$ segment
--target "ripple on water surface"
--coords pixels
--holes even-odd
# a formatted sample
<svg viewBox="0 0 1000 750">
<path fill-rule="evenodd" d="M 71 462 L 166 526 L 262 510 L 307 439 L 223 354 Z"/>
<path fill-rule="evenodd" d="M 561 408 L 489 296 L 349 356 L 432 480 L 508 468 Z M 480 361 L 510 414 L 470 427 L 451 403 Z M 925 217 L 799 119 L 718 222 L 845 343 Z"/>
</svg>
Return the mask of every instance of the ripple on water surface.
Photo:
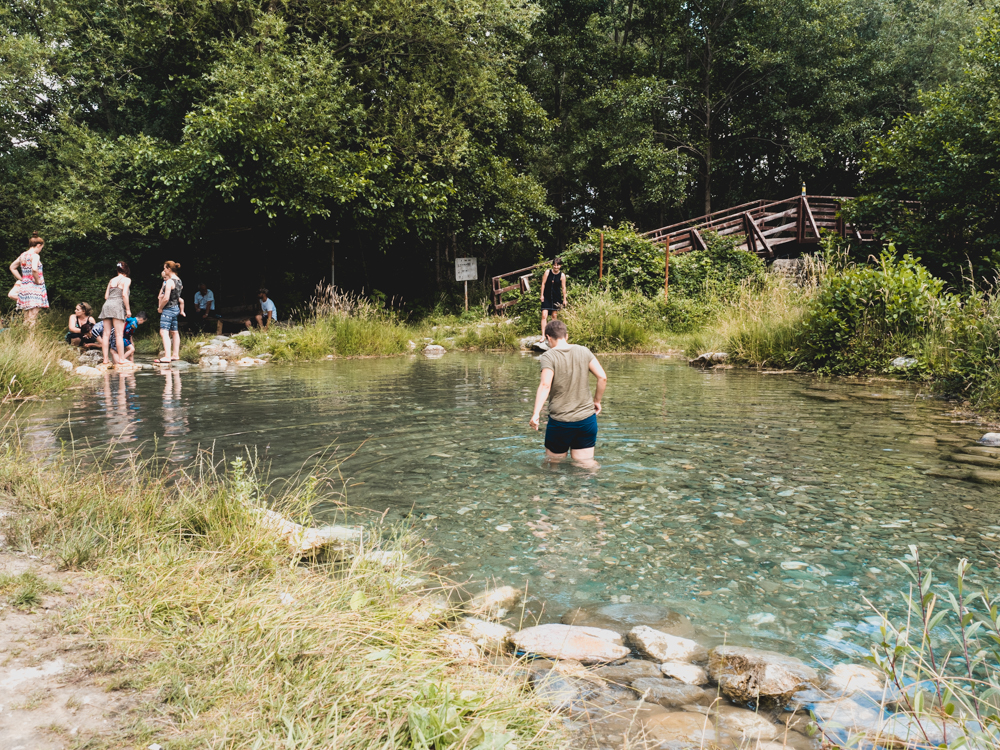
<svg viewBox="0 0 1000 750">
<path fill-rule="evenodd" d="M 806 376 L 778 377 L 738 371 L 704 372 L 658 358 L 605 357 L 609 381 L 597 452 L 601 468 L 595 473 L 540 464 L 542 435 L 526 428 L 537 381 L 537 363 L 527 355 L 448 355 L 441 359 L 352 360 L 215 373 L 111 374 L 78 392 L 67 419 L 65 401 L 35 411 L 30 431 L 39 448 L 64 440 L 116 441 L 123 450 L 141 445 L 182 463 L 202 446 L 230 454 L 250 447 L 270 463 L 272 476 L 290 476 L 324 448 L 331 460 L 351 456 L 343 465 L 349 503 L 386 514 L 388 522 L 406 519 L 458 576 L 491 577 L 528 588 L 545 601 L 549 618 L 578 605 L 608 600 L 667 603 L 690 615 L 706 636 L 781 648 L 828 659 L 857 654 L 874 628 L 864 599 L 899 612 L 906 582 L 897 563 L 912 543 L 946 581 L 960 557 L 968 557 L 990 576 L 997 532 L 995 488 L 925 475 L 979 435 L 973 427 L 952 424 L 942 403 L 917 399 L 915 390 L 895 385 L 820 384 Z"/>
</svg>

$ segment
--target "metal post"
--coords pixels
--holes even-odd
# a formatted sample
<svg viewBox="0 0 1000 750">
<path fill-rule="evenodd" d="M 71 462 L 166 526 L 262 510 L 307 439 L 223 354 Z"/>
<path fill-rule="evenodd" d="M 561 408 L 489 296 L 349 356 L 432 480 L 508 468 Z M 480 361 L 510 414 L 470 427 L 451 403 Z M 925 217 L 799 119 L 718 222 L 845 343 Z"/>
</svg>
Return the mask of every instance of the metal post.
<svg viewBox="0 0 1000 750">
<path fill-rule="evenodd" d="M 469 308 L 468 305 L 468 283 L 467 279 L 464 283 L 465 297 L 465 311 L 467 312 Z"/>
<path fill-rule="evenodd" d="M 603 264 L 604 242 L 604 234 L 603 229 L 600 233 L 600 244 L 599 267 L 599 281 L 602 280 L 603 274 Z"/>
<path fill-rule="evenodd" d="M 331 249 L 331 279 L 330 283 L 331 287 L 335 288 L 335 246 L 340 240 L 333 239 L 328 241 L 330 245 Z"/>
<path fill-rule="evenodd" d="M 667 235 L 665 247 L 665 300 L 668 299 L 669 285 L 669 271 L 670 249 L 670 239 Z"/>
</svg>

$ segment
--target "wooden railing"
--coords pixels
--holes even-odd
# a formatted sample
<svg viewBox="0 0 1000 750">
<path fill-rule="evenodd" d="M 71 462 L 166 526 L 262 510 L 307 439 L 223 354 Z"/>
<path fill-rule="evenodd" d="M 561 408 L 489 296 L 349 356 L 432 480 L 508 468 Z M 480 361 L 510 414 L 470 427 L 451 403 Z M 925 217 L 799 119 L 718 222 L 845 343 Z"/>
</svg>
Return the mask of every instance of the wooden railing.
<svg viewBox="0 0 1000 750">
<path fill-rule="evenodd" d="M 842 203 L 850 198 L 830 196 L 802 195 L 796 197 L 775 201 L 755 201 L 726 209 L 648 232 L 642 235 L 657 244 L 665 244 L 668 240 L 671 254 L 681 253 L 706 247 L 702 232 L 713 231 L 721 236 L 736 235 L 741 239 L 740 247 L 763 257 L 774 257 L 774 248 L 782 244 L 795 242 L 801 244 L 819 243 L 821 230 L 826 230 L 861 241 L 872 241 L 872 234 L 844 222 L 840 212 Z"/>
</svg>

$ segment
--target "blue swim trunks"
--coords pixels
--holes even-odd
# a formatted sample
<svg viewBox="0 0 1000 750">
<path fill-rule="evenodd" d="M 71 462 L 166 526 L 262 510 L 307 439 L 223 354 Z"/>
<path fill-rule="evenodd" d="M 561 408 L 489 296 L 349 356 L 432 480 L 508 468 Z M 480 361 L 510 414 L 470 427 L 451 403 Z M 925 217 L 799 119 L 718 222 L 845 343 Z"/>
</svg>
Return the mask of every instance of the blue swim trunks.
<svg viewBox="0 0 1000 750">
<path fill-rule="evenodd" d="M 580 449 L 593 448 L 596 444 L 598 429 L 597 415 L 594 414 L 583 420 L 575 422 L 562 422 L 549 418 L 545 434 L 545 448 L 555 454 L 565 454 L 571 449 Z"/>
<path fill-rule="evenodd" d="M 176 305 L 164 308 L 160 314 L 160 330 L 174 331 L 178 331 L 178 319 L 180 310 L 179 305 Z"/>
</svg>

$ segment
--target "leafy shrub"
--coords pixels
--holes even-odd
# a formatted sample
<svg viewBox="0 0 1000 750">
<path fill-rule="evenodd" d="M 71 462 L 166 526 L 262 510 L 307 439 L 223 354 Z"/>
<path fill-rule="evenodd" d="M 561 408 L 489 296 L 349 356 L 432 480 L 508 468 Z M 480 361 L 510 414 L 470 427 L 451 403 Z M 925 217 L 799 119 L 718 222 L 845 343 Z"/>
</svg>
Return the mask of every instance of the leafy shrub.
<svg viewBox="0 0 1000 750">
<path fill-rule="evenodd" d="M 739 295 L 742 284 L 761 285 L 766 277 L 766 265 L 758 256 L 739 248 L 737 240 L 730 236 L 723 237 L 709 231 L 704 236 L 707 246 L 706 250 L 695 250 L 670 257 L 670 295 L 678 294 L 695 299 L 716 298 L 724 301 Z"/>
<path fill-rule="evenodd" d="M 648 297 L 662 292 L 664 284 L 664 256 L 662 250 L 653 243 L 639 236 L 632 224 L 624 223 L 617 229 L 604 229 L 603 277 L 609 288 L 638 290 Z M 597 283 L 600 270 L 600 230 L 592 229 L 583 240 L 570 246 L 562 256 L 566 272 L 575 283 L 589 286 Z"/>
<path fill-rule="evenodd" d="M 894 355 L 914 352 L 913 339 L 926 323 L 941 294 L 943 282 L 932 275 L 909 254 L 897 260 L 891 244 L 875 266 L 854 266 L 828 275 L 822 282 L 818 296 L 804 324 L 801 360 L 812 368 L 830 373 L 843 373 L 885 370 Z"/>
<path fill-rule="evenodd" d="M 651 330 L 655 327 L 658 309 L 655 303 L 634 291 L 616 295 L 591 289 L 583 289 L 572 295 L 566 311 L 560 315 L 568 327 L 570 341 L 587 347 L 596 352 L 635 352 L 648 350 Z"/>
</svg>

